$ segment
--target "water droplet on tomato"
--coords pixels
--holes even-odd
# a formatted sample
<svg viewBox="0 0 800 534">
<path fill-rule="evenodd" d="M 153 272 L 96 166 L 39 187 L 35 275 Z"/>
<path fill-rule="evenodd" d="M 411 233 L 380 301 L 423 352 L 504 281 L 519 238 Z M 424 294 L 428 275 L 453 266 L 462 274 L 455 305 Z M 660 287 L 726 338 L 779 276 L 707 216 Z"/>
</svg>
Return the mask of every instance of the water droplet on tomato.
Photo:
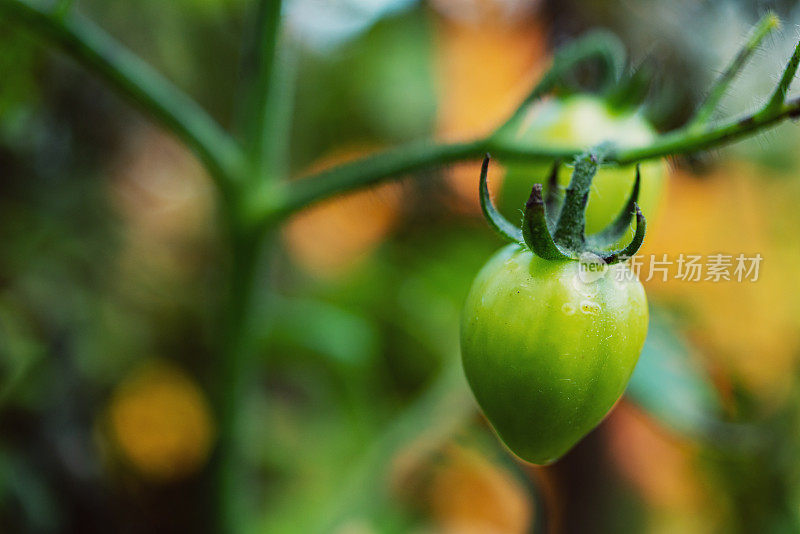
<svg viewBox="0 0 800 534">
<path fill-rule="evenodd" d="M 601 309 L 600 305 L 594 302 L 587 300 L 581 301 L 580 308 L 582 313 L 587 314 L 593 315 L 599 313 Z"/>
<path fill-rule="evenodd" d="M 575 290 L 582 295 L 589 298 L 596 296 L 599 292 L 600 288 L 600 284 L 597 281 L 588 283 L 583 280 L 576 274 L 572 279 L 572 285 Z"/>
</svg>

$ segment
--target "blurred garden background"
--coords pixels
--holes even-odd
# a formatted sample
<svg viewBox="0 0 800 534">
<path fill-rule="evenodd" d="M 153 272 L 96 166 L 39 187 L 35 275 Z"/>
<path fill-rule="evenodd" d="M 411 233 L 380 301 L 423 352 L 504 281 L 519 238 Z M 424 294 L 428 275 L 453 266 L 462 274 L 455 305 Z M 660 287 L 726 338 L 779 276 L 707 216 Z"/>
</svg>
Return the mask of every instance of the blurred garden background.
<svg viewBox="0 0 800 534">
<path fill-rule="evenodd" d="M 246 475 L 238 494 L 254 512 L 241 519 L 244 533 L 445 533 L 450 534 L 800 532 L 800 209 L 800 127 L 791 123 L 714 153 L 671 160 L 667 193 L 651 222 L 643 254 L 762 254 L 758 281 L 700 282 L 645 280 L 652 316 L 648 340 L 627 395 L 601 425 L 562 460 L 549 467 L 529 467 L 508 454 L 482 418 L 463 378 L 459 358 L 459 313 L 471 280 L 486 258 L 502 244 L 480 217 L 477 162 L 454 165 L 324 202 L 293 216 L 283 227 L 265 284 L 274 289 L 258 320 L 258 362 L 242 411 L 246 441 Z M 214 411 L 216 368 L 213 364 L 223 247 L 210 180 L 194 155 L 87 71 L 45 44 L 39 36 L 0 16 L 0 533 L 214 533 L 213 474 L 219 425 Z M 606 28 L 618 35 L 636 62 L 651 56 L 658 66 L 646 113 L 660 131 L 676 127 L 692 113 L 703 92 L 741 45 L 751 25 L 771 8 L 785 23 L 763 46 L 724 99 L 725 111 L 753 110 L 768 95 L 797 38 L 800 9 L 793 1 L 608 0 L 289 0 L 284 7 L 284 41 L 294 77 L 288 161 L 292 176 L 420 138 L 464 139 L 490 131 L 514 109 L 549 63 L 554 48 L 589 29 Z M 191 0 L 119 2 L 80 0 L 74 6 L 196 98 L 223 125 L 234 126 L 241 43 L 254 9 L 251 0 Z M 500 159 L 493 180 L 498 187 L 503 173 Z"/>
</svg>

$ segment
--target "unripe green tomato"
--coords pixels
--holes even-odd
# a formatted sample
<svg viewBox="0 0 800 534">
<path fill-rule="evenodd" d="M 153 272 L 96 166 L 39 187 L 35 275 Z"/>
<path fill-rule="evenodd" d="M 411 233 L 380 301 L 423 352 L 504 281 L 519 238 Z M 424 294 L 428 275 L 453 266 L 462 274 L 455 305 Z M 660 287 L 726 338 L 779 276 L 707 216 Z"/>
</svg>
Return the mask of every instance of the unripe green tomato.
<svg viewBox="0 0 800 534">
<path fill-rule="evenodd" d="M 497 433 L 513 453 L 532 464 L 549 464 L 564 454 L 603 419 L 623 393 L 640 354 L 647 333 L 648 309 L 644 288 L 623 263 L 610 266 L 594 281 L 580 273 L 580 262 L 543 260 L 519 245 L 509 245 L 493 256 L 477 275 L 466 301 L 461 322 L 461 346 L 464 371 L 476 399 Z"/>
<path fill-rule="evenodd" d="M 581 94 L 562 98 L 556 98 L 536 103 L 520 127 L 506 135 L 513 135 L 513 144 L 556 148 L 577 147 L 589 148 L 605 141 L 612 141 L 621 146 L 638 146 L 650 143 L 657 133 L 642 115 L 625 110 L 617 111 L 608 106 L 599 96 Z M 596 233 L 613 221 L 624 207 L 632 189 L 635 178 L 635 166 L 620 167 L 601 167 L 593 179 L 586 215 L 586 233 Z M 544 183 L 547 179 L 551 163 L 543 162 L 528 164 L 509 163 L 500 194 L 500 210 L 513 222 L 520 220 L 520 212 L 535 183 Z M 654 220 L 660 200 L 664 193 L 667 172 L 664 160 L 652 160 L 641 163 L 641 185 L 638 203 L 649 223 Z M 561 166 L 558 183 L 563 187 L 568 186 L 571 176 L 571 169 Z M 632 233 L 621 241 L 629 241 Z"/>
</svg>

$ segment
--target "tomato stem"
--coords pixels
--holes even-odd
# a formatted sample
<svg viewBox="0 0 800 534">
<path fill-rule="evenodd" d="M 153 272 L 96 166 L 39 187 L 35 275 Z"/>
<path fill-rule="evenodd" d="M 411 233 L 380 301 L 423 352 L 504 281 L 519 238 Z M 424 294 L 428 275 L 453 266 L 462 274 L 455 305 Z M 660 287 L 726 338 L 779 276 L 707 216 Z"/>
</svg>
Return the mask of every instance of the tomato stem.
<svg viewBox="0 0 800 534">
<path fill-rule="evenodd" d="M 293 61 L 287 49 L 277 49 L 281 31 L 280 27 L 282 4 L 282 0 L 258 0 L 252 41 L 249 47 L 250 68 L 245 70 L 248 75 L 244 81 L 248 90 L 245 109 L 248 122 L 245 126 L 245 146 L 254 169 L 249 178 L 255 182 L 273 180 L 277 177 L 273 172 L 277 166 L 284 167 L 283 163 L 276 165 L 288 152 L 283 145 L 288 137 L 287 133 L 286 116 L 291 114 L 291 99 L 278 93 L 290 91 L 293 68 L 287 68 Z"/>
<path fill-rule="evenodd" d="M 560 160 L 555 160 L 548 178 L 548 190 L 545 199 L 545 211 L 547 218 L 548 227 L 552 230 L 555 226 L 560 208 L 559 184 L 558 179 L 558 174 L 560 166 Z"/>
<path fill-rule="evenodd" d="M 567 189 L 558 219 L 553 237 L 554 241 L 563 248 L 572 251 L 578 251 L 584 249 L 585 212 L 592 180 L 596 173 L 602 156 L 597 152 L 588 152 L 576 158 L 570 183 Z"/>
</svg>

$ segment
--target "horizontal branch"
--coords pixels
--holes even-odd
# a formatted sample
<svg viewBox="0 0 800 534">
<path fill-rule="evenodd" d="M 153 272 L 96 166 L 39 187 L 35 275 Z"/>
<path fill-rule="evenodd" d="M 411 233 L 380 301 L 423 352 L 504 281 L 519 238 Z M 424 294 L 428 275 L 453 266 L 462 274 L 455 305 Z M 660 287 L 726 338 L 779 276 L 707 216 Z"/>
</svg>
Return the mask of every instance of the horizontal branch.
<svg viewBox="0 0 800 534">
<path fill-rule="evenodd" d="M 203 161 L 215 179 L 226 189 L 231 184 L 225 183 L 239 172 L 241 160 L 241 150 L 232 138 L 196 103 L 143 61 L 95 25 L 70 13 L 55 16 L 45 8 L 24 0 L 0 0 L 0 15 L 7 14 L 37 34 L 49 40 L 78 62 L 99 75 L 121 93 L 137 104 L 186 143 Z"/>
<path fill-rule="evenodd" d="M 649 146 L 620 149 L 607 156 L 606 161 L 615 162 L 621 164 L 629 164 L 644 160 L 657 158 L 675 154 L 686 154 L 715 148 L 754 133 L 768 128 L 786 119 L 792 119 L 800 117 L 800 96 L 783 104 L 773 112 L 767 113 L 757 112 L 752 114 L 748 114 L 703 131 L 694 132 L 683 129 L 660 136 Z"/>
<path fill-rule="evenodd" d="M 382 181 L 452 162 L 482 157 L 488 144 L 486 139 L 463 143 L 439 144 L 431 141 L 411 144 L 403 147 L 391 149 L 331 168 L 290 183 L 287 200 L 283 210 L 288 213 L 300 209 L 310 204 L 338 194 L 373 185 Z"/>
<path fill-rule="evenodd" d="M 641 161 L 679 154 L 687 154 L 712 149 L 766 129 L 786 119 L 795 119 L 800 117 L 800 96 L 784 103 L 772 111 L 761 110 L 700 130 L 687 127 L 659 136 L 650 144 L 637 147 L 619 147 L 611 150 L 604 158 L 604 162 L 613 164 L 628 165 Z M 566 161 L 578 155 L 589 147 L 566 148 L 555 150 L 544 150 L 540 147 L 528 147 L 519 145 L 500 147 L 487 147 L 493 154 L 514 161 L 534 161 L 544 159 L 562 159 Z"/>
<path fill-rule="evenodd" d="M 334 167 L 295 181 L 288 184 L 288 197 L 282 211 L 288 213 L 337 194 L 365 187 L 416 171 L 458 161 L 479 159 L 487 152 L 501 161 L 525 162 L 561 159 L 566 162 L 585 151 L 589 147 L 548 147 L 506 144 L 490 137 L 469 142 L 448 144 L 422 143 L 385 151 Z M 623 147 L 611 151 L 603 160 L 608 163 L 631 164 L 644 160 L 711 149 L 769 127 L 785 119 L 800 116 L 800 96 L 785 103 L 777 110 L 768 114 L 757 112 L 702 130 L 681 129 L 661 136 L 648 145 L 637 147 Z"/>
<path fill-rule="evenodd" d="M 483 138 L 471 141 L 441 144 L 433 141 L 412 143 L 402 147 L 390 149 L 348 162 L 290 182 L 287 187 L 286 201 L 277 215 L 285 215 L 317 202 L 339 194 L 374 185 L 387 180 L 394 179 L 419 171 L 433 168 L 455 162 L 480 159 L 488 152 L 501 159 L 525 161 L 549 161 L 563 158 L 568 159 L 581 153 L 585 148 L 519 147 L 505 146 L 490 138 Z"/>
<path fill-rule="evenodd" d="M 711 118 L 722 98 L 735 78 L 766 36 L 780 25 L 779 19 L 772 13 L 767 13 L 754 27 L 746 43 L 737 54 L 734 59 L 714 84 L 702 105 L 698 109 L 688 126 L 692 127 L 706 124 Z"/>
</svg>

